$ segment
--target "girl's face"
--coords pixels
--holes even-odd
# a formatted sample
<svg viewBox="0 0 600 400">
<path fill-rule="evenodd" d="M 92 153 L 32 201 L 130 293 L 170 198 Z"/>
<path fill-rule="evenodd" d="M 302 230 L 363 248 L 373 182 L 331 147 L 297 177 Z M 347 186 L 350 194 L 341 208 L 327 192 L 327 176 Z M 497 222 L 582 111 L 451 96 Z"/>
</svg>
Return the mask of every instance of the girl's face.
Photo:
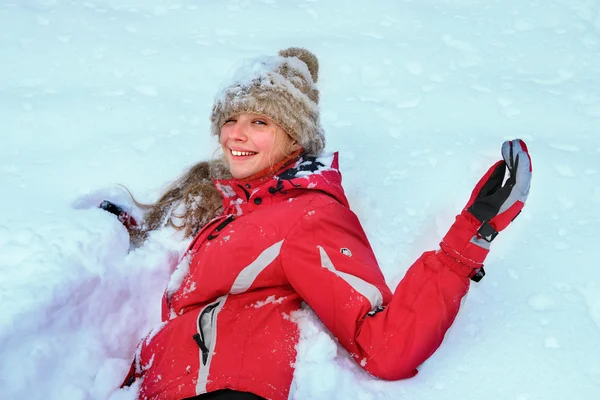
<svg viewBox="0 0 600 400">
<path fill-rule="evenodd" d="M 227 120 L 221 129 L 220 142 L 232 175 L 235 179 L 241 179 L 249 177 L 283 160 L 293 152 L 301 148 L 293 141 L 282 128 L 269 118 L 258 114 L 240 114 Z"/>
</svg>

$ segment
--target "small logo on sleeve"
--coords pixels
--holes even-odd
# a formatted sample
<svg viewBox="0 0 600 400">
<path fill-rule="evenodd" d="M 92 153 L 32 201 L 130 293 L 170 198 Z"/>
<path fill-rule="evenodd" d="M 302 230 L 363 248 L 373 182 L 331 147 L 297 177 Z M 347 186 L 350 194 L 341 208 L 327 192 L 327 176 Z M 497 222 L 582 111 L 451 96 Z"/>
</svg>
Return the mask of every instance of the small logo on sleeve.
<svg viewBox="0 0 600 400">
<path fill-rule="evenodd" d="M 343 255 L 350 257 L 352 257 L 352 252 L 347 248 L 341 248 L 340 251 Z"/>
</svg>

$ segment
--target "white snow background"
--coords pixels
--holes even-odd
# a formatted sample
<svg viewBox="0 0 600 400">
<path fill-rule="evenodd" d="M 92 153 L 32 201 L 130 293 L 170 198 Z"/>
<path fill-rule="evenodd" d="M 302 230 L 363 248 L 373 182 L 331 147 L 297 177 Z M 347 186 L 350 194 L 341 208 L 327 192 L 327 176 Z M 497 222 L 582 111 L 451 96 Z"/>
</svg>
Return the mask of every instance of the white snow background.
<svg viewBox="0 0 600 400">
<path fill-rule="evenodd" d="M 118 183 L 126 185 L 140 201 L 153 202 L 164 187 L 190 165 L 215 154 L 216 139 L 210 136 L 208 118 L 215 93 L 241 59 L 274 54 L 283 47 L 304 46 L 319 55 L 322 117 L 330 151 L 339 150 L 345 186 L 351 205 L 362 221 L 390 286 L 394 288 L 412 262 L 425 250 L 434 249 L 486 169 L 500 157 L 501 142 L 520 136 L 529 145 L 534 169 L 531 194 L 522 215 L 494 241 L 486 266 L 488 274 L 480 284 L 473 284 L 456 321 L 442 345 L 413 379 L 394 382 L 376 380 L 356 366 L 307 310 L 299 318 L 303 333 L 292 399 L 388 399 L 451 400 L 492 399 L 600 399 L 600 267 L 598 262 L 600 210 L 600 0 L 389 0 L 385 1 L 309 0 L 163 0 L 1 0 L 0 11 L 0 399 L 134 399 L 135 391 L 118 391 L 138 340 L 159 323 L 160 299 L 175 264 L 187 245 L 170 228 L 154 233 L 145 246 L 128 254 L 128 235 L 114 216 L 95 208 L 105 198 L 130 204 Z"/>
</svg>

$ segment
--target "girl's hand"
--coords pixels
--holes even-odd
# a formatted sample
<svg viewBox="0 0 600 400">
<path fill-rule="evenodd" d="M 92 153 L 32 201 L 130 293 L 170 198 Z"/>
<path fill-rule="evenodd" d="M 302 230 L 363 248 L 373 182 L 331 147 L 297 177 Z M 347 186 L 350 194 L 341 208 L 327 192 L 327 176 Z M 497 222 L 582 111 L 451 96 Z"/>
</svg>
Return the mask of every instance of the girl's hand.
<svg viewBox="0 0 600 400">
<path fill-rule="evenodd" d="M 523 208 L 529 193 L 532 174 L 531 159 L 525 142 L 519 139 L 504 142 L 501 151 L 503 159 L 494 164 L 479 181 L 466 205 L 446 235 L 441 243 L 441 248 L 448 254 L 473 268 L 472 280 L 479 281 L 485 273 L 482 268 L 483 262 L 489 251 L 490 244 L 495 238 L 499 232 L 503 230 L 516 218 Z M 504 180 L 507 168 L 510 176 Z"/>
<path fill-rule="evenodd" d="M 118 219 L 125 227 L 130 233 L 138 228 L 138 224 L 134 217 L 118 205 L 107 200 L 103 200 L 98 207 L 112 214 L 116 215 Z"/>
</svg>

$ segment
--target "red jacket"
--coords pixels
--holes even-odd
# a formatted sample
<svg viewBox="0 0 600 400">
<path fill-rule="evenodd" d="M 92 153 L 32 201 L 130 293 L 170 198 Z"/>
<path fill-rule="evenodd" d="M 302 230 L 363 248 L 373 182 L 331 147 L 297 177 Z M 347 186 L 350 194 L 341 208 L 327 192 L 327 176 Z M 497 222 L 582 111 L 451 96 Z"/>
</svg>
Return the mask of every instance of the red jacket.
<svg viewBox="0 0 600 400">
<path fill-rule="evenodd" d="M 408 271 L 393 294 L 387 286 L 365 234 L 355 214 L 350 210 L 342 186 L 336 155 L 301 159 L 282 173 L 256 182 L 220 181 L 215 183 L 224 197 L 225 213 L 204 227 L 196 237 L 172 278 L 163 300 L 163 324 L 149 335 L 139 346 L 135 362 L 137 375 L 142 377 L 140 399 L 180 399 L 224 388 L 252 392 L 268 399 L 287 400 L 294 372 L 299 331 L 289 315 L 305 301 L 359 364 L 374 376 L 392 380 L 413 377 L 417 367 L 436 350 L 457 314 L 461 299 L 468 290 L 470 270 L 440 251 L 424 253 Z"/>
</svg>

